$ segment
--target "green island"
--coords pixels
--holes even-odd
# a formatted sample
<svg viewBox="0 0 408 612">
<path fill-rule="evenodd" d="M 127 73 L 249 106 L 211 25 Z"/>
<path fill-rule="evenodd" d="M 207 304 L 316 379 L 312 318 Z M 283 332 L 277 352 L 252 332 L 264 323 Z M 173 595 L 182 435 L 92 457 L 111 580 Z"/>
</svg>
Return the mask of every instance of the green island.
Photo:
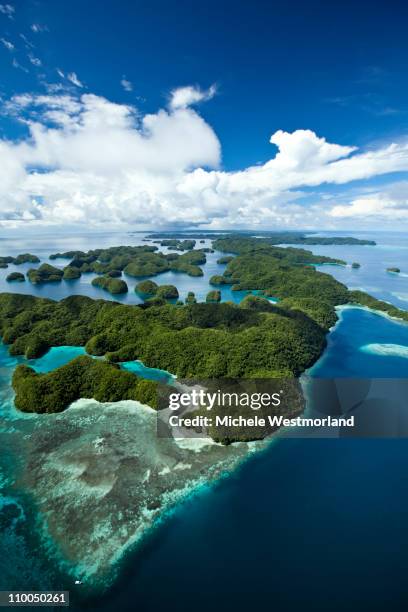
<svg viewBox="0 0 408 612">
<path fill-rule="evenodd" d="M 87 252 L 79 251 L 71 251 L 51 254 L 50 259 L 64 258 L 71 259 L 69 266 L 77 268 L 83 273 L 94 273 L 102 275 L 119 275 L 122 271 L 126 274 L 133 277 L 143 277 L 154 276 L 164 272 L 171 271 L 181 272 L 196 277 L 203 276 L 203 271 L 199 266 L 206 263 L 206 256 L 203 249 L 199 250 L 187 250 L 181 254 L 177 253 L 165 253 L 158 252 L 158 247 L 150 245 L 142 246 L 120 246 L 103 249 L 95 249 Z"/>
<path fill-rule="evenodd" d="M 136 289 L 154 297 L 139 305 L 129 305 L 81 296 L 71 296 L 60 301 L 10 293 L 0 294 L 0 333 L 11 355 L 23 355 L 28 359 L 39 357 L 55 346 L 84 346 L 88 355 L 105 359 L 95 360 L 87 356 L 79 358 L 47 374 L 38 374 L 26 365 L 18 365 L 13 381 L 17 406 L 22 410 L 61 411 L 79 397 L 94 397 L 100 401 L 135 398 L 156 408 L 155 385 L 117 367 L 120 362 L 141 360 L 146 366 L 166 370 L 182 378 L 226 378 L 253 379 L 298 377 L 320 357 L 326 345 L 326 335 L 337 320 L 336 307 L 345 304 L 365 306 L 408 321 L 408 313 L 359 291 L 351 291 L 331 276 L 315 269 L 311 264 L 339 261 L 315 255 L 303 249 L 281 248 L 247 237 L 229 236 L 215 241 L 217 250 L 237 253 L 229 262 L 221 279 L 232 286 L 232 290 L 258 291 L 257 295 L 249 294 L 238 304 L 219 302 L 220 290 L 209 291 L 206 303 L 198 303 L 193 292 L 189 292 L 185 303 L 169 304 L 166 299 L 179 296 L 175 286 L 159 286 L 152 281 L 141 281 Z M 116 278 L 102 276 L 93 280 L 99 286 L 124 282 Z M 279 297 L 279 304 L 270 303 L 266 296 Z"/>
<path fill-rule="evenodd" d="M 228 264 L 231 260 L 232 262 L 233 256 L 223 256 L 217 260 L 217 264 Z"/>
<path fill-rule="evenodd" d="M 210 291 L 209 291 L 206 297 L 206 302 L 208 302 L 213 303 L 211 302 L 219 303 L 221 300 L 221 292 L 218 290 L 212 290 Z"/>
<path fill-rule="evenodd" d="M 8 274 L 6 278 L 6 281 L 9 282 L 25 282 L 25 275 L 19 272 L 13 272 L 9 274 Z"/>
<path fill-rule="evenodd" d="M 39 263 L 40 259 L 35 255 L 28 253 L 23 253 L 25 254 L 20 254 L 15 257 L 10 256 L 0 257 L 0 268 L 7 268 L 9 264 L 20 265 L 26 263 Z"/>
<path fill-rule="evenodd" d="M 157 287 L 156 293 L 156 297 L 160 298 L 169 299 L 177 299 L 179 296 L 178 288 L 173 285 L 162 285 Z"/>
<path fill-rule="evenodd" d="M 195 293 L 191 291 L 189 291 L 186 298 L 185 303 L 188 304 L 196 304 L 197 302 L 197 300 L 195 296 Z"/>
<path fill-rule="evenodd" d="M 273 245 L 284 244 L 326 245 L 356 245 L 373 246 L 377 243 L 373 240 L 359 239 L 354 237 L 346 236 L 338 236 L 328 237 L 312 235 L 308 235 L 303 232 L 289 231 L 265 231 L 256 232 L 256 238 L 254 233 L 247 231 L 242 231 L 234 235 L 240 237 L 249 238 L 253 238 L 257 240 L 263 240 L 267 244 Z M 210 239 L 214 240 L 219 237 L 223 238 L 227 235 L 224 233 L 196 233 L 189 232 L 178 234 L 179 238 L 200 239 Z M 153 233 L 149 235 L 149 239 L 162 239 L 174 237 L 175 233 L 163 232 L 161 233 Z"/>
<path fill-rule="evenodd" d="M 162 240 L 153 241 L 160 244 L 160 246 L 164 246 L 176 250 L 185 251 L 194 249 L 196 242 L 195 240 L 187 240 L 170 239 L 166 239 Z"/>
<path fill-rule="evenodd" d="M 400 268 L 396 267 L 388 267 L 386 272 L 393 273 L 397 274 L 401 272 Z"/>
<path fill-rule="evenodd" d="M 91 398 L 101 401 L 107 402 L 131 399 L 156 407 L 157 397 L 157 383 L 140 378 L 131 373 L 120 369 L 118 365 L 106 361 L 96 360 L 86 355 L 75 358 L 67 364 L 50 373 L 39 374 L 32 368 L 26 365 L 21 365 L 16 368 L 13 377 L 13 387 L 18 390 L 15 400 L 16 407 L 22 411 L 27 412 L 49 413 L 60 412 L 76 399 L 83 398 Z"/>
<path fill-rule="evenodd" d="M 93 286 L 101 288 L 105 290 L 114 295 L 119 294 L 123 294 L 128 292 L 128 287 L 126 282 L 122 280 L 115 278 L 113 278 L 107 275 L 94 278 L 91 283 Z"/>
<path fill-rule="evenodd" d="M 66 266 L 63 271 L 63 279 L 68 280 L 73 280 L 77 279 L 81 277 L 81 270 L 73 266 Z"/>
<path fill-rule="evenodd" d="M 382 312 L 394 318 L 408 321 L 408 312 L 404 310 L 401 310 L 389 303 L 379 300 L 364 292 L 357 290 L 349 291 L 349 302 L 352 304 L 368 307 L 368 308 Z"/>
<path fill-rule="evenodd" d="M 361 266 L 362 265 L 357 262 L 353 262 L 351 265 L 352 268 L 355 269 L 359 269 Z"/>
<path fill-rule="evenodd" d="M 61 269 L 46 263 L 43 263 L 40 267 L 36 269 L 32 268 L 28 270 L 27 275 L 30 282 L 34 284 L 40 284 L 50 282 L 57 282 L 61 281 L 64 273 Z"/>
<path fill-rule="evenodd" d="M 135 292 L 145 295 L 151 296 L 155 295 L 158 288 L 158 284 L 153 281 L 149 280 L 143 280 L 145 281 L 140 281 L 135 287 Z"/>
</svg>

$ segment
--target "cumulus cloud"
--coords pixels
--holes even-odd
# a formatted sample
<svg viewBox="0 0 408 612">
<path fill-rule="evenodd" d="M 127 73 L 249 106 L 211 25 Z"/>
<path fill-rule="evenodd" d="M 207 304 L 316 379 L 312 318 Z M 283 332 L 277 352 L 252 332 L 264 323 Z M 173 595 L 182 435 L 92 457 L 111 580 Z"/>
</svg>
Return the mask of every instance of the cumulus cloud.
<svg viewBox="0 0 408 612">
<path fill-rule="evenodd" d="M 186 108 L 194 104 L 211 99 L 216 93 L 216 86 L 212 85 L 208 90 L 202 90 L 198 87 L 188 86 L 175 89 L 171 91 L 169 104 L 171 109 Z"/>
<path fill-rule="evenodd" d="M 369 217 L 406 218 L 406 184 L 389 194 L 367 193 L 353 198 L 350 204 L 316 196 L 316 201 L 305 205 L 304 199 L 311 196 L 315 187 L 333 184 L 346 185 L 351 182 L 389 173 L 408 171 L 408 142 L 400 142 L 361 152 L 355 147 L 330 143 L 310 130 L 297 130 L 291 133 L 278 130 L 269 139 L 276 150 L 266 163 L 231 173 L 220 169 L 221 147 L 215 131 L 191 105 L 199 98 L 181 91 L 173 91 L 169 107 L 144 116 L 130 105 L 118 104 L 92 94 L 73 95 L 64 93 L 43 95 L 24 94 L 13 97 L 4 107 L 6 112 L 23 122 L 28 130 L 27 137 L 17 142 L 0 141 L 0 215 L 2 219 L 21 220 L 64 225 L 68 223 L 151 226 L 184 224 L 189 225 L 273 227 L 330 227 L 342 219 Z M 209 94 L 201 92 L 201 101 Z"/>
<path fill-rule="evenodd" d="M 330 216 L 340 219 L 366 219 L 372 217 L 386 221 L 390 220 L 397 223 L 408 220 L 408 183 L 403 181 L 386 186 L 382 192 L 374 191 L 353 199 L 348 204 L 338 205 L 334 206 L 330 211 Z"/>
</svg>

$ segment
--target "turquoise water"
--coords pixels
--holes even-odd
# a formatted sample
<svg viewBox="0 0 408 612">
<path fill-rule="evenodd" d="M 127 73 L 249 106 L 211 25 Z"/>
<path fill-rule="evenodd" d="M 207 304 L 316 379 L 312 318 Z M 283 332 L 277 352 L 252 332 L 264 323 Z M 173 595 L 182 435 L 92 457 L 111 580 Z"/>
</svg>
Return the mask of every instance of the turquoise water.
<svg viewBox="0 0 408 612">
<path fill-rule="evenodd" d="M 40 373 L 46 373 L 58 368 L 68 363 L 73 359 L 79 356 L 87 354 L 84 347 L 78 346 L 65 346 L 53 347 L 45 354 L 39 358 L 28 360 L 20 356 L 16 358 L 9 355 L 7 346 L 0 344 L 0 375 L 4 377 L 4 381 L 10 381 L 13 370 L 18 363 L 25 363 Z M 167 371 L 146 366 L 140 361 L 130 361 L 119 364 L 122 368 L 135 374 L 143 378 L 163 382 L 173 380 L 174 376 Z"/>
<path fill-rule="evenodd" d="M 26 361 L 28 365 L 34 368 L 37 372 L 44 373 L 49 372 L 66 364 L 73 359 L 87 353 L 83 347 L 71 346 L 61 346 L 59 347 L 52 347 L 46 354 L 39 358 Z"/>
<path fill-rule="evenodd" d="M 122 362 L 121 365 L 122 368 L 135 374 L 143 378 L 160 382 L 164 383 L 168 383 L 174 380 L 174 376 L 170 373 L 166 371 L 159 369 L 154 368 L 150 368 L 146 366 L 140 361 L 131 361 L 127 362 Z"/>
<path fill-rule="evenodd" d="M 408 470 L 408 440 L 316 439 L 284 439 L 274 443 L 266 452 L 253 457 L 233 475 L 179 507 L 172 516 L 147 539 L 143 548 L 128 556 L 121 578 L 110 592 L 98 600 L 83 603 L 73 601 L 72 610 L 107 612 L 113 610 L 151 612 L 159 610 L 235 611 L 263 608 L 289 612 L 303 609 L 344 611 L 348 609 L 377 611 L 407 609 L 405 557 L 408 541 L 406 518 L 408 510 L 408 492 L 405 475 Z M 329 336 L 327 350 L 310 372 L 316 377 L 408 377 L 408 326 L 368 311 L 354 308 L 341 311 L 341 320 Z M 34 416 L 12 420 L 12 395 L 9 382 L 13 369 L 22 359 L 9 357 L 6 347 L 0 345 L 0 399 L 3 409 L 0 413 L 0 466 L 3 470 L 3 508 L 7 509 L 0 547 L 0 558 L 7 559 L 11 547 L 19 564 L 16 570 L 29 587 L 58 588 L 63 584 L 35 543 L 32 517 L 21 499 L 14 503 L 12 482 L 7 480 L 18 460 L 13 432 L 20 428 L 27 433 Z M 359 288 L 407 309 L 408 275 L 404 276 L 408 262 L 407 237 L 378 234 L 379 247 L 312 247 L 312 251 L 362 263 L 360 270 L 325 265 L 324 270 L 353 288 Z M 36 245 L 3 245 L 5 255 L 28 251 L 44 256 L 54 251 L 99 246 L 95 237 L 58 240 L 58 244 L 37 240 Z M 30 364 L 39 371 L 48 371 L 83 353 L 82 347 L 57 347 Z M 181 274 L 175 284 L 185 293 L 192 289 L 202 300 L 208 291 L 207 278 L 218 272 L 215 253 L 204 267 L 206 276 L 197 280 Z M 169 376 L 166 372 L 155 373 L 138 362 L 130 362 L 121 366 L 146 376 Z M 58 287 L 46 285 L 34 293 L 59 299 L 65 291 L 65 282 Z M 385 274 L 385 268 L 396 264 L 404 271 L 400 276 Z M 240 299 L 228 288 L 222 288 L 223 299 Z M 22 290 L 21 286 L 2 284 L 0 290 Z M 77 286 L 88 294 L 88 280 Z M 116 236 L 117 244 L 124 244 L 123 236 Z M 161 274 L 159 282 L 173 282 Z M 107 235 L 104 244 L 115 244 Z M 109 297 L 97 290 L 97 297 Z"/>
<path fill-rule="evenodd" d="M 349 377 L 366 378 L 408 378 L 408 323 L 393 321 L 382 315 L 360 308 L 345 308 L 340 311 L 340 320 L 328 337 L 328 347 L 324 354 L 308 372 L 312 377 L 329 378 Z"/>
</svg>

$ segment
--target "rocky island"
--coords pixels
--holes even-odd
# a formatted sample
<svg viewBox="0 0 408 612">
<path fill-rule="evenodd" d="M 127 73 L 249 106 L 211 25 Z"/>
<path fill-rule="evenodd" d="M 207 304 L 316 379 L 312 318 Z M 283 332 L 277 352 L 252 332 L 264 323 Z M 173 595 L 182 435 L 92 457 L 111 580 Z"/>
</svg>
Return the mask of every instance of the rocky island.
<svg viewBox="0 0 408 612">
<path fill-rule="evenodd" d="M 9 274 L 8 274 L 6 278 L 6 281 L 9 282 L 25 282 L 25 275 L 19 272 L 13 272 Z"/>
<path fill-rule="evenodd" d="M 26 263 L 39 263 L 40 259 L 37 256 L 30 253 L 25 253 L 15 256 L 17 257 L 9 256 L 4 256 L 0 257 L 0 268 L 7 268 L 9 264 L 20 265 Z"/>
<path fill-rule="evenodd" d="M 97 277 L 92 280 L 92 285 L 103 289 L 114 295 L 124 294 L 128 292 L 128 287 L 126 282 L 117 278 L 106 275 L 107 276 L 103 276 Z"/>
<path fill-rule="evenodd" d="M 400 268 L 396 267 L 388 267 L 387 270 L 387 272 L 392 273 L 399 274 L 401 272 Z"/>
<path fill-rule="evenodd" d="M 71 260 L 67 267 L 75 267 L 83 273 L 91 272 L 103 275 L 117 275 L 123 271 L 129 276 L 140 278 L 157 275 L 170 270 L 174 271 L 183 272 L 191 276 L 202 276 L 203 272 L 199 266 L 206 263 L 206 256 L 203 250 L 192 250 L 196 242 L 192 245 L 182 243 L 178 250 L 186 251 L 181 254 L 175 253 L 165 253 L 158 252 L 158 247 L 153 245 L 137 246 L 121 246 L 104 249 L 96 249 L 85 252 L 81 251 L 70 251 L 51 254 L 49 259 L 65 258 Z"/>
<path fill-rule="evenodd" d="M 40 267 L 36 269 L 32 269 L 28 270 L 27 275 L 30 282 L 34 284 L 40 284 L 50 282 L 61 282 L 64 272 L 60 269 L 44 262 Z"/>
</svg>

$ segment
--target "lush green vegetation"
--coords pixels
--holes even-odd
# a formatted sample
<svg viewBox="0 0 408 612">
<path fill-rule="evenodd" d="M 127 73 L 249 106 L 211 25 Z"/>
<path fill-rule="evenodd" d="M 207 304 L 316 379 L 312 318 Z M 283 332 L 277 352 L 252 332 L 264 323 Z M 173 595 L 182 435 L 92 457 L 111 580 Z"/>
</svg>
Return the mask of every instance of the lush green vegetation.
<svg viewBox="0 0 408 612">
<path fill-rule="evenodd" d="M 187 304 L 193 304 L 197 303 L 197 300 L 195 296 L 195 293 L 190 291 L 191 292 L 188 292 L 185 302 Z"/>
<path fill-rule="evenodd" d="M 388 269 L 387 267 L 387 272 L 394 273 L 399 273 L 401 272 L 400 268 L 396 267 L 389 267 Z"/>
<path fill-rule="evenodd" d="M 35 284 L 39 284 L 49 282 L 60 282 L 64 274 L 62 270 L 47 263 L 43 263 L 39 268 L 35 269 L 31 269 L 27 271 L 27 276 L 31 283 Z"/>
<path fill-rule="evenodd" d="M 183 251 L 194 249 L 196 242 L 195 240 L 190 240 L 168 239 L 158 240 L 153 242 L 158 242 L 161 246 L 165 246 L 172 249 Z"/>
<path fill-rule="evenodd" d="M 220 303 L 194 303 L 182 306 L 174 306 L 170 304 L 131 306 L 103 300 L 94 300 L 81 296 L 73 296 L 57 302 L 26 295 L 0 294 L 0 332 L 11 353 L 15 355 L 21 354 L 29 358 L 41 356 L 52 346 L 71 345 L 86 345 L 87 352 L 94 355 L 105 355 L 112 361 L 142 360 L 146 365 L 168 370 L 182 377 L 268 377 L 300 374 L 318 358 L 325 345 L 325 330 L 303 312 L 278 307 L 261 298 L 255 298 L 262 303 L 261 308 L 249 308 L 247 303 L 242 306 Z"/>
<path fill-rule="evenodd" d="M 10 263 L 16 265 L 20 265 L 24 263 L 39 263 L 40 259 L 35 255 L 28 253 L 23 253 L 25 254 L 20 254 L 15 257 L 10 256 L 0 257 L 0 268 L 7 268 Z"/>
<path fill-rule="evenodd" d="M 24 282 L 25 280 L 25 275 L 19 272 L 12 272 L 6 277 L 6 281 L 9 282 L 13 282 L 15 281 L 20 282 Z"/>
<path fill-rule="evenodd" d="M 96 360 L 88 356 L 80 356 L 63 366 L 49 373 L 39 374 L 31 367 L 24 365 L 17 366 L 13 376 L 13 386 L 16 392 L 15 403 L 16 407 L 25 412 L 53 413 L 62 411 L 74 401 L 80 398 L 93 398 L 101 402 L 110 402 L 129 399 L 136 400 L 156 408 L 157 398 L 157 383 L 139 378 L 132 373 L 121 370 L 117 365 L 104 361 Z"/>
<path fill-rule="evenodd" d="M 7 268 L 9 263 L 13 263 L 14 262 L 14 258 L 10 256 L 2 256 L 4 257 L 0 257 L 0 266 L 3 267 Z"/>
<path fill-rule="evenodd" d="M 26 263 L 39 263 L 40 259 L 35 255 L 28 253 L 23 253 L 25 254 L 20 254 L 16 257 L 15 257 L 13 261 L 14 265 L 20 265 Z"/>
<path fill-rule="evenodd" d="M 124 272 L 130 276 L 136 277 L 153 276 L 169 270 L 170 268 L 168 259 L 162 253 L 151 253 L 147 252 L 138 256 L 129 262 L 124 269 Z"/>
<path fill-rule="evenodd" d="M 218 290 L 211 290 L 213 291 L 209 291 L 206 297 L 206 302 L 208 302 L 213 303 L 211 302 L 217 303 L 221 301 L 221 292 Z"/>
<path fill-rule="evenodd" d="M 277 259 L 281 259 L 291 265 L 299 264 L 306 265 L 327 263 L 345 265 L 345 261 L 324 256 L 319 256 L 315 255 L 310 251 L 303 249 L 289 247 L 285 248 L 272 246 L 267 239 L 247 237 L 238 234 L 217 239 L 213 243 L 214 248 L 223 252 L 229 252 L 239 254 L 260 254 L 265 253 L 273 256 Z"/>
<path fill-rule="evenodd" d="M 112 294 L 122 294 L 128 292 L 128 287 L 126 282 L 122 280 L 108 276 L 103 276 L 101 277 L 97 277 L 92 280 L 92 285 L 103 289 L 107 291 Z"/>
<path fill-rule="evenodd" d="M 218 264 L 228 264 L 231 260 L 232 262 L 233 257 L 234 256 L 224 256 L 220 258 L 217 261 Z"/>
<path fill-rule="evenodd" d="M 376 245 L 375 241 L 369 240 L 362 240 L 352 237 L 329 237 L 309 236 L 302 232 L 282 231 L 256 231 L 257 240 L 262 239 L 265 243 L 270 245 L 281 244 L 297 244 L 320 245 Z M 219 238 L 220 234 L 210 233 L 192 233 L 182 232 L 178 233 L 174 232 L 151 233 L 150 238 L 172 238 L 179 237 L 195 239 L 212 239 Z M 254 232 L 243 231 L 234 235 L 241 236 L 245 238 L 255 238 Z"/>
<path fill-rule="evenodd" d="M 72 250 L 74 251 L 61 252 L 63 253 L 59 252 L 49 255 L 49 259 L 54 260 L 58 258 L 62 258 L 69 259 L 77 258 L 86 257 L 86 253 L 82 251 L 76 250 Z"/>
<path fill-rule="evenodd" d="M 122 271 L 131 276 L 140 278 L 157 275 L 170 270 L 186 273 L 191 276 L 202 276 L 203 272 L 199 265 L 206 263 L 206 257 L 203 250 L 186 250 L 195 245 L 195 241 L 176 241 L 179 247 L 177 250 L 185 250 L 182 254 L 174 253 L 164 254 L 158 251 L 158 247 L 153 245 L 135 246 L 122 246 L 91 250 L 87 252 L 79 251 L 69 251 L 50 255 L 50 259 L 63 258 L 73 258 L 68 266 L 78 268 L 82 273 L 91 272 L 102 275 L 119 276 Z"/>
<path fill-rule="evenodd" d="M 169 299 L 176 299 L 179 297 L 179 293 L 177 289 L 178 288 L 173 285 L 162 285 L 157 288 L 156 295 L 156 297 L 160 298 Z"/>
<path fill-rule="evenodd" d="M 375 245 L 376 241 L 370 240 L 359 239 L 352 237 L 330 237 L 308 236 L 302 234 L 294 235 L 290 233 L 279 233 L 273 234 L 266 240 L 270 240 L 270 244 L 294 244 L 317 245 Z"/>
<path fill-rule="evenodd" d="M 232 281 L 225 276 L 219 275 L 214 275 L 210 278 L 209 283 L 212 285 L 219 286 L 223 285 L 232 284 L 233 281 Z"/>
<path fill-rule="evenodd" d="M 362 292 L 351 292 L 332 277 L 316 270 L 312 263 L 339 263 L 329 258 L 322 258 L 302 249 L 283 249 L 249 237 L 234 236 L 217 239 L 217 248 L 237 254 L 229 260 L 225 272 L 213 284 L 233 284 L 233 290 L 261 290 L 264 296 L 277 296 L 280 304 L 273 304 L 261 295 L 247 295 L 239 305 L 219 302 L 220 290 L 209 291 L 206 303 L 197 303 L 194 293 L 190 291 L 185 303 L 169 304 L 166 299 L 179 296 L 175 286 L 159 286 L 151 281 L 140 281 L 135 290 L 154 296 L 139 307 L 78 296 L 72 296 L 59 302 L 24 295 L 0 294 L 0 332 L 11 353 L 31 358 L 42 356 L 51 346 L 82 345 L 90 355 L 105 356 L 109 363 L 81 358 L 49 374 L 40 375 L 25 366 L 19 367 L 13 382 L 21 409 L 50 411 L 61 410 L 78 397 L 94 397 L 103 401 L 131 398 L 155 405 L 156 398 L 151 386 L 142 389 L 134 375 L 112 367 L 111 363 L 139 359 L 149 366 L 167 370 L 180 377 L 209 378 L 261 378 L 298 376 L 316 361 L 325 347 L 327 330 L 336 322 L 335 306 L 349 302 L 368 306 L 408 320 L 407 314 Z M 68 266 L 83 271 L 83 266 L 95 267 L 113 265 L 112 270 L 120 270 L 130 265 L 150 265 L 152 256 L 166 262 L 166 266 L 183 265 L 198 266 L 206 254 L 195 250 L 165 256 L 150 249 L 130 254 L 127 249 L 136 247 L 116 247 L 97 253 L 76 254 Z M 127 284 L 116 278 L 111 278 L 105 269 L 105 275 L 92 280 L 93 284 L 108 289 L 111 283 Z"/>
<path fill-rule="evenodd" d="M 149 295 L 155 295 L 158 288 L 158 284 L 153 281 L 149 280 L 145 280 L 140 282 L 136 285 L 135 290 L 137 293 Z"/>
<path fill-rule="evenodd" d="M 401 310 L 391 304 L 377 299 L 361 291 L 357 290 L 355 291 L 350 291 L 349 296 L 349 302 L 360 305 L 365 306 L 371 309 L 381 311 L 388 314 L 392 317 L 399 318 L 408 321 L 408 311 Z"/>
<path fill-rule="evenodd" d="M 77 279 L 81 277 L 81 273 L 80 269 L 72 266 L 66 266 L 63 271 L 63 278 L 66 280 L 72 280 Z"/>
<path fill-rule="evenodd" d="M 106 274 L 106 276 L 108 276 L 112 278 L 118 278 L 122 276 L 122 271 L 120 270 L 115 269 L 108 271 Z"/>
</svg>

